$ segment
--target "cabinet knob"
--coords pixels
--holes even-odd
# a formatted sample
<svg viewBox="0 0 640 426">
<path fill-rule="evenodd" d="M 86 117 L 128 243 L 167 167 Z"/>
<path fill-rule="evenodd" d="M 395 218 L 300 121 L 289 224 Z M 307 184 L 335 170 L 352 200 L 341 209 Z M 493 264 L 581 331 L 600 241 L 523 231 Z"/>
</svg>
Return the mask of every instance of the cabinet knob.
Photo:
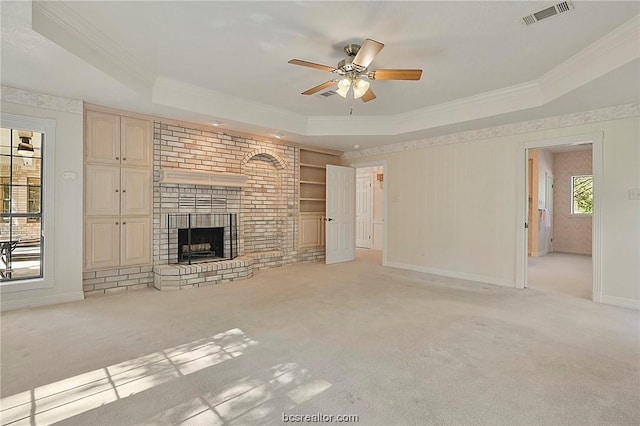
<svg viewBox="0 0 640 426">
<path fill-rule="evenodd" d="M 118 160 L 119 160 L 119 157 L 116 156 L 115 159 Z"/>
<path fill-rule="evenodd" d="M 127 191 L 124 189 L 123 188 L 122 193 L 125 193 Z"/>
<path fill-rule="evenodd" d="M 122 222 L 123 225 L 126 225 L 126 222 Z"/>
<path fill-rule="evenodd" d="M 116 225 L 119 225 L 119 222 L 115 222 Z"/>
<path fill-rule="evenodd" d="M 122 160 L 125 161 L 126 161 L 126 157 L 123 157 Z"/>
<path fill-rule="evenodd" d="M 117 189 L 114 191 L 117 193 L 120 191 Z"/>
</svg>

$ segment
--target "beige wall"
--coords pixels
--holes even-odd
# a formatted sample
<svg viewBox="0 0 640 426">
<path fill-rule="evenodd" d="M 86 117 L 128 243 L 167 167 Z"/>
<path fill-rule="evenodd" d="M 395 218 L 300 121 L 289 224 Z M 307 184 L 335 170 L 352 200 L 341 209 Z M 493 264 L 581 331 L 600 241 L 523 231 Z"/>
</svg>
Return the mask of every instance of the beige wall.
<svg viewBox="0 0 640 426">
<path fill-rule="evenodd" d="M 583 215 L 577 216 L 571 216 L 571 177 L 577 175 L 592 175 L 592 149 L 581 150 L 581 151 L 560 152 L 554 154 L 554 201 L 555 207 L 553 216 L 554 220 L 553 237 L 554 251 L 559 252 L 586 254 L 592 254 L 592 217 Z"/>
<path fill-rule="evenodd" d="M 83 117 L 81 113 L 72 113 L 6 102 L 2 102 L 2 112 L 25 116 L 56 120 L 56 131 L 54 154 L 55 182 L 43 182 L 44 185 L 50 184 L 54 185 L 54 212 L 55 216 L 53 241 L 46 241 L 46 251 L 55 255 L 54 273 L 52 283 L 53 287 L 21 291 L 2 292 L 0 309 L 8 309 L 83 299 L 82 285 L 83 205 Z M 76 172 L 77 180 L 63 180 L 64 171 Z"/>
<path fill-rule="evenodd" d="M 604 300 L 635 304 L 640 298 L 640 202 L 628 200 L 628 189 L 640 187 L 640 117 L 635 117 L 545 130 L 403 151 L 358 158 L 349 162 L 387 161 L 385 188 L 388 192 L 388 264 L 396 266 L 456 276 L 515 287 L 516 279 L 517 233 L 521 224 L 517 219 L 517 198 L 519 194 L 517 164 L 525 142 L 604 132 L 603 152 L 602 227 L 602 271 Z"/>
</svg>

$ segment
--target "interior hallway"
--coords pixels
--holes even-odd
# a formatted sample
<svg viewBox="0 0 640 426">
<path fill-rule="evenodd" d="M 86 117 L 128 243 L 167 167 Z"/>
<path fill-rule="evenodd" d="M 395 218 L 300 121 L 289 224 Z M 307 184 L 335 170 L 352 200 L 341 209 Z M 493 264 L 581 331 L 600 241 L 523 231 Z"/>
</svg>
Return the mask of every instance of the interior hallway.
<svg viewBox="0 0 640 426">
<path fill-rule="evenodd" d="M 2 424 L 17 421 L 41 425 L 60 420 L 61 424 L 281 424 L 283 414 L 356 414 L 364 425 L 453 424 L 636 424 L 640 422 L 639 312 L 534 289 L 524 291 L 383 267 L 373 260 L 375 252 L 359 253 L 360 261 L 333 265 L 307 264 L 260 271 L 250 280 L 176 292 L 160 292 L 151 289 L 90 298 L 86 301 L 3 313 L 1 365 Z"/>
<path fill-rule="evenodd" d="M 553 252 L 544 256 L 536 257 L 528 257 L 528 288 L 533 289 L 555 292 L 590 300 L 592 299 L 592 256 L 586 255 Z"/>
</svg>

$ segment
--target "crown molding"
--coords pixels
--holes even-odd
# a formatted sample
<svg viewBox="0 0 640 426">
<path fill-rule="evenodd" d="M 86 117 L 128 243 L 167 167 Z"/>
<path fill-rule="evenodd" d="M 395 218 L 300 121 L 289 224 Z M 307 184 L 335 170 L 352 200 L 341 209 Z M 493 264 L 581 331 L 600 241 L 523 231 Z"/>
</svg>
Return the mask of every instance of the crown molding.
<svg viewBox="0 0 640 426">
<path fill-rule="evenodd" d="M 306 134 L 306 116 L 286 110 L 247 100 L 165 77 L 158 77 L 155 81 L 152 93 L 152 102 L 161 105 L 196 112 L 225 120 L 248 123 L 258 126 L 285 131 L 291 133 Z"/>
<path fill-rule="evenodd" d="M 3 102 L 18 104 L 47 109 L 82 115 L 83 113 L 83 102 L 78 100 L 38 93 L 6 86 L 1 86 L 1 97 Z"/>
<path fill-rule="evenodd" d="M 64 1 L 32 1 L 32 29 L 46 37 L 136 92 L 150 97 L 153 84 L 153 74 L 149 71 L 121 46 L 108 36 L 100 31 L 93 25 L 74 11 Z"/>
<path fill-rule="evenodd" d="M 538 80 L 542 94 L 542 104 L 547 103 L 564 95 L 640 57 L 640 14 L 633 18 L 554 68 L 542 76 Z"/>
<path fill-rule="evenodd" d="M 633 103 L 588 111 L 516 123 L 433 137 L 386 145 L 354 151 L 345 152 L 342 157 L 346 159 L 353 159 L 413 150 L 436 146 L 476 141 L 493 138 L 529 133 L 538 131 L 613 120 L 631 117 L 640 116 L 640 104 Z"/>
</svg>

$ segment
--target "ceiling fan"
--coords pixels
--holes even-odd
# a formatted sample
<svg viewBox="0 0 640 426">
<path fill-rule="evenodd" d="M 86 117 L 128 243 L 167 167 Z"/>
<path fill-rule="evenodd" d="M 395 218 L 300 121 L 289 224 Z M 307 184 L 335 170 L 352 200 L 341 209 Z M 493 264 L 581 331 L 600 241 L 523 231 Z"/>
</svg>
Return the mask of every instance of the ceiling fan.
<svg viewBox="0 0 640 426">
<path fill-rule="evenodd" d="M 369 66 L 384 46 L 383 43 L 367 38 L 361 46 L 357 44 L 350 44 L 344 47 L 347 57 L 338 63 L 337 68 L 292 58 L 288 63 L 317 69 L 336 74 L 340 76 L 305 91 L 302 95 L 311 95 L 337 84 L 338 88 L 335 92 L 345 98 L 351 93 L 355 99 L 361 99 L 364 103 L 376 98 L 368 80 L 420 80 L 422 73 L 422 69 L 386 69 L 368 70 Z"/>
</svg>

